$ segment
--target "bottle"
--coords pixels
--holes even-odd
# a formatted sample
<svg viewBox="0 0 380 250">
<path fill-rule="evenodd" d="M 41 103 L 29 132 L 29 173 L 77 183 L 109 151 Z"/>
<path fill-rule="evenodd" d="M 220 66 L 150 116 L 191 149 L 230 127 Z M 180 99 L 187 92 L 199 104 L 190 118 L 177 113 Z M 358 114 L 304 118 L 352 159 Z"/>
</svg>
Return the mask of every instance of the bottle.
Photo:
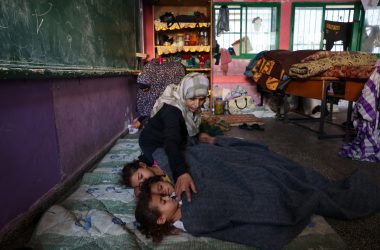
<svg viewBox="0 0 380 250">
<path fill-rule="evenodd" d="M 217 97 L 219 98 L 216 98 L 215 103 L 214 114 L 217 115 L 223 115 L 225 111 L 225 101 L 223 101 L 221 97 Z"/>
<path fill-rule="evenodd" d="M 178 46 L 184 46 L 184 34 L 180 33 L 178 35 L 177 33 L 176 41 L 177 39 L 176 44 Z"/>
<path fill-rule="evenodd" d="M 204 42 L 204 35 L 202 31 L 201 30 L 199 37 L 199 43 L 198 41 L 199 45 L 203 46 Z"/>
<path fill-rule="evenodd" d="M 209 45 L 208 38 L 208 34 L 206 30 L 204 33 L 203 44 L 204 46 L 208 46 Z"/>
<path fill-rule="evenodd" d="M 212 99 L 212 108 L 213 114 L 221 114 L 220 107 L 221 103 L 220 102 L 222 99 L 221 90 L 217 84 L 213 86 Z"/>
</svg>

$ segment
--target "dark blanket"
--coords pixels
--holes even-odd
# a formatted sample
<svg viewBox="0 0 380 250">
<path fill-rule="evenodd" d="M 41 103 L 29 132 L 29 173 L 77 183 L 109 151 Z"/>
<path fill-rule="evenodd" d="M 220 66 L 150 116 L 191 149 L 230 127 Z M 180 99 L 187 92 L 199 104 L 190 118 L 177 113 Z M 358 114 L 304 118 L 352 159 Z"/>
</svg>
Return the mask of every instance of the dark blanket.
<svg viewBox="0 0 380 250">
<path fill-rule="evenodd" d="M 259 85 L 262 90 L 276 91 L 282 92 L 285 88 L 289 78 L 289 70 L 292 65 L 301 62 L 301 60 L 319 51 L 317 50 L 301 50 L 297 51 L 281 50 L 272 50 L 270 51 L 265 51 L 264 53 L 260 54 L 260 58 L 256 57 L 254 59 L 254 65 L 250 62 L 251 67 L 252 65 L 252 79 Z"/>
<path fill-rule="evenodd" d="M 267 52 L 266 52 L 264 56 L 270 60 L 272 60 L 279 64 L 280 64 L 281 68 L 285 71 L 285 74 L 289 75 L 289 70 L 290 68 L 293 64 L 301 62 L 301 60 L 319 51 L 320 50 L 300 50 L 296 51 L 282 50 L 272 50 Z M 274 72 L 273 76 L 276 76 L 276 71 L 278 77 L 278 71 L 279 70 L 275 71 Z"/>
<path fill-rule="evenodd" d="M 380 195 L 379 188 L 374 184 L 361 172 L 355 172 L 351 177 L 339 182 L 332 182 L 316 172 L 301 166 L 271 151 L 264 145 L 250 141 L 224 137 L 218 137 L 216 145 L 201 144 L 187 147 L 186 155 L 191 174 L 195 182 L 198 192 L 192 195 L 192 202 L 188 203 L 183 195 L 182 220 L 187 231 L 195 236 L 205 236 L 254 246 L 260 249 L 280 249 L 298 235 L 308 223 L 311 215 L 315 213 L 326 216 L 349 219 L 365 216 L 380 209 Z M 170 174 L 170 170 L 164 151 L 159 148 L 154 155 L 161 167 Z"/>
</svg>

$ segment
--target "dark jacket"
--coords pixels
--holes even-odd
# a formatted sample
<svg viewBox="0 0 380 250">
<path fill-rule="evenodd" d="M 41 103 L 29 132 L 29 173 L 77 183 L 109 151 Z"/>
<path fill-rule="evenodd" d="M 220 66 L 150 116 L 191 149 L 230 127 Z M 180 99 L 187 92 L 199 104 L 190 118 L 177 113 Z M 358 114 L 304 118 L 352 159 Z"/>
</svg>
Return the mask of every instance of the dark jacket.
<svg viewBox="0 0 380 250">
<path fill-rule="evenodd" d="M 162 108 L 153 117 L 149 119 L 148 123 L 141 133 L 139 139 L 140 147 L 144 154 L 149 154 L 148 157 L 153 153 L 154 149 L 163 147 L 168 157 L 169 163 L 174 175 L 174 179 L 187 172 L 187 168 L 183 152 L 186 146 L 188 134 L 185 121 L 180 110 L 172 105 L 164 104 Z"/>
</svg>

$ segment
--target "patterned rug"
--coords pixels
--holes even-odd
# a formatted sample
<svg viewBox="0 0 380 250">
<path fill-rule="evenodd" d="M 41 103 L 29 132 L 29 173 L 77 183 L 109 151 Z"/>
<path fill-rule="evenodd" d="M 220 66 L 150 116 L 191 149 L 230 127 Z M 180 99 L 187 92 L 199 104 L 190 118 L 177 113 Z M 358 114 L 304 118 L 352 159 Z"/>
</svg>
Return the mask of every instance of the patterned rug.
<svg viewBox="0 0 380 250">
<path fill-rule="evenodd" d="M 251 114 L 247 114 L 227 115 L 214 115 L 210 113 L 203 113 L 202 115 L 202 119 L 210 124 L 217 124 L 222 122 L 229 126 L 237 126 L 242 124 L 245 123 L 249 125 L 255 124 L 262 125 L 264 124 L 263 120 L 259 119 L 255 115 Z"/>
</svg>

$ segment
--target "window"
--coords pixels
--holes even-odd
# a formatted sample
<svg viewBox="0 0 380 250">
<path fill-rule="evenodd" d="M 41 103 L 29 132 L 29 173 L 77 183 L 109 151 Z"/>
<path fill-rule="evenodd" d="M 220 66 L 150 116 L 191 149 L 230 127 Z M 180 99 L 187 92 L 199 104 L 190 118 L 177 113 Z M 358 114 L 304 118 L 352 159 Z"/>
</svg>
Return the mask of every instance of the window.
<svg viewBox="0 0 380 250">
<path fill-rule="evenodd" d="M 376 7 L 378 8 L 369 9 L 365 11 L 364 18 L 364 23 L 362 31 L 361 45 L 360 50 L 362 51 L 375 53 L 380 54 L 380 6 Z"/>
<path fill-rule="evenodd" d="M 316 49 L 320 49 L 321 33 L 322 18 L 323 12 L 323 7 L 295 7 L 294 17 L 293 46 L 292 50 Z"/>
<path fill-rule="evenodd" d="M 235 52 L 236 56 L 251 58 L 252 54 L 256 54 L 264 50 L 273 50 L 278 48 L 279 40 L 279 31 L 278 33 L 280 7 L 279 3 L 251 3 L 233 4 L 229 3 L 227 7 L 229 15 L 229 31 L 225 31 L 218 34 L 218 27 L 217 23 L 219 19 L 220 11 L 223 5 L 219 4 L 214 4 L 214 17 L 216 40 L 220 47 L 221 48 L 233 48 Z"/>
<path fill-rule="evenodd" d="M 314 49 L 326 49 L 326 43 L 323 37 L 324 20 L 339 22 L 354 22 L 355 5 L 330 4 L 307 4 L 297 3 L 293 5 L 293 12 L 292 19 L 293 17 L 292 43 L 291 50 Z M 331 51 L 343 51 L 343 41 L 337 41 L 332 48 Z"/>
</svg>

